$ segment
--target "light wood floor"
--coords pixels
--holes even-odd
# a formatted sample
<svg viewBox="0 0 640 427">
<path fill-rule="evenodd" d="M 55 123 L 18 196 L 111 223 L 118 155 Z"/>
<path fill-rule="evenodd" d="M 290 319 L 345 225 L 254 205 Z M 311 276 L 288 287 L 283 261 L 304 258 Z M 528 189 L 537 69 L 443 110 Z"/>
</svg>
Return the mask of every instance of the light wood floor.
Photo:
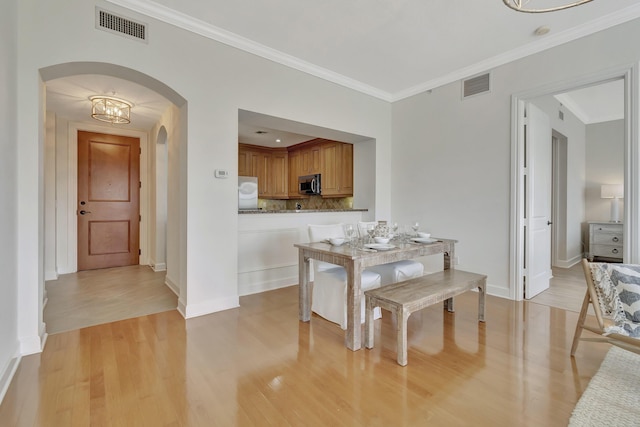
<svg viewBox="0 0 640 427">
<path fill-rule="evenodd" d="M 0 426 L 349 426 L 566 426 L 574 406 L 609 349 L 607 344 L 581 342 L 575 358 L 568 356 L 578 313 L 529 302 L 518 302 L 486 296 L 486 324 L 477 323 L 477 293 L 468 293 L 456 298 L 456 314 L 448 314 L 438 305 L 413 314 L 409 320 L 408 366 L 402 367 L 395 362 L 395 323 L 388 311 L 376 324 L 375 349 L 352 352 L 343 346 L 344 334 L 339 327 L 314 315 L 308 324 L 298 321 L 298 286 L 242 297 L 240 308 L 186 320 L 174 310 L 51 335 L 43 353 L 24 357 L 0 408 Z"/>
<path fill-rule="evenodd" d="M 581 308 L 586 291 L 586 283 L 583 271 L 582 264 L 578 263 L 570 268 L 565 268 L 553 267 L 552 270 L 553 277 L 550 281 L 550 287 L 546 290 L 530 300 L 531 302 L 572 311 L 579 312 Z M 592 309 L 589 313 L 593 314 Z"/>
<path fill-rule="evenodd" d="M 148 266 L 137 265 L 133 266 L 85 271 L 60 276 L 58 280 L 45 282 L 48 300 L 43 316 L 49 334 L 78 329 L 85 327 L 176 309 L 177 305 L 177 297 L 165 284 L 165 272 L 155 272 Z"/>
</svg>

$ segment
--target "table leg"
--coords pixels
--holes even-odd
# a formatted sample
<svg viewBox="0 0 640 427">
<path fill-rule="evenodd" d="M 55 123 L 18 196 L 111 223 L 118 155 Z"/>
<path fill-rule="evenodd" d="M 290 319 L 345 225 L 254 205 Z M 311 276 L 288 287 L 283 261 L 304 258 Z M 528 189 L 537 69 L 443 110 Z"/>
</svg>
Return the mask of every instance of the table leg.
<svg viewBox="0 0 640 427">
<path fill-rule="evenodd" d="M 360 296 L 361 290 L 361 277 L 362 269 L 359 262 L 355 261 L 345 266 L 347 278 L 347 326 L 345 340 L 345 345 L 350 349 L 354 351 L 361 349 L 361 300 Z"/>
<path fill-rule="evenodd" d="M 310 321 L 311 313 L 311 297 L 310 274 L 310 259 L 305 257 L 304 250 L 299 249 L 299 319 L 304 322 Z"/>
<path fill-rule="evenodd" d="M 478 320 L 481 322 L 485 322 L 485 308 L 486 278 L 478 289 L 479 296 L 478 315 Z"/>
<path fill-rule="evenodd" d="M 444 265 L 443 267 L 445 270 L 453 267 L 453 261 L 455 257 L 455 245 L 452 241 L 448 246 L 449 246 L 447 250 L 444 253 Z"/>
</svg>

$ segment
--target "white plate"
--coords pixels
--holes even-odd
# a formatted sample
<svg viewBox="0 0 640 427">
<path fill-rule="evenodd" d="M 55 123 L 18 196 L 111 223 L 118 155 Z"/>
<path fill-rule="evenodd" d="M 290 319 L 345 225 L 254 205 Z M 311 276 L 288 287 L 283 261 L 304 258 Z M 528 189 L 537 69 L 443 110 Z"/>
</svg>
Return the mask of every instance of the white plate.
<svg viewBox="0 0 640 427">
<path fill-rule="evenodd" d="M 411 238 L 412 241 L 425 244 L 434 243 L 438 241 L 437 239 L 429 238 L 425 238 L 417 237 L 415 238 Z"/>
<path fill-rule="evenodd" d="M 364 247 L 371 249 L 379 250 L 383 251 L 392 249 L 396 248 L 396 246 L 391 244 L 374 243 L 372 244 L 365 244 Z"/>
</svg>

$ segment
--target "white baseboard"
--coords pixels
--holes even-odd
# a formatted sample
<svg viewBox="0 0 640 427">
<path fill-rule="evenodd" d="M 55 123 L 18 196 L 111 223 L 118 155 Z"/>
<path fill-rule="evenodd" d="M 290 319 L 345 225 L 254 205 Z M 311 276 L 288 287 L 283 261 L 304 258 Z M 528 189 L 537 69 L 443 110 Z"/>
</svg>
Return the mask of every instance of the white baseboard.
<svg viewBox="0 0 640 427">
<path fill-rule="evenodd" d="M 273 290 L 291 286 L 293 285 L 297 285 L 299 280 L 298 275 L 289 277 L 279 278 L 275 280 L 266 281 L 255 283 L 249 285 L 239 286 L 239 295 L 244 296 Z"/>
<path fill-rule="evenodd" d="M 184 302 L 179 300 L 178 309 L 185 318 L 186 319 L 211 314 L 216 312 L 235 308 L 239 307 L 239 298 L 235 295 L 234 297 L 222 298 L 185 305 Z"/>
<path fill-rule="evenodd" d="M 238 295 L 243 296 L 273 290 L 297 284 L 299 280 L 297 263 L 293 264 L 279 265 L 257 270 L 240 272 L 238 274 Z"/>
<path fill-rule="evenodd" d="M 53 270 L 49 270 L 44 272 L 44 280 L 46 281 L 57 280 L 59 277 L 57 271 Z"/>
<path fill-rule="evenodd" d="M 570 268 L 577 264 L 581 261 L 582 257 L 583 256 L 579 255 L 577 256 L 572 258 L 568 260 L 557 260 L 555 267 L 566 268 Z"/>
<path fill-rule="evenodd" d="M 43 322 L 40 332 L 40 335 L 37 335 L 26 337 L 20 339 L 20 354 L 23 356 L 42 352 L 47 340 L 48 335 L 46 332 L 46 326 Z"/>
<path fill-rule="evenodd" d="M 510 294 L 510 290 L 506 288 L 502 287 L 494 286 L 496 285 L 487 284 L 486 294 L 489 295 L 507 299 L 512 299 Z"/>
<path fill-rule="evenodd" d="M 180 291 L 178 286 L 167 274 L 165 277 L 165 283 L 179 298 L 180 294 Z"/>
<path fill-rule="evenodd" d="M 166 263 L 152 263 L 152 267 L 153 271 L 158 272 L 162 271 L 166 271 Z"/>
<path fill-rule="evenodd" d="M 177 309 L 179 312 L 183 317 L 184 318 L 186 318 L 186 305 L 183 300 L 179 298 L 178 301 L 178 305 Z"/>
<path fill-rule="evenodd" d="M 2 402 L 7 391 L 16 372 L 21 360 L 21 356 L 17 356 L 12 358 L 0 373 L 0 403 Z"/>
</svg>

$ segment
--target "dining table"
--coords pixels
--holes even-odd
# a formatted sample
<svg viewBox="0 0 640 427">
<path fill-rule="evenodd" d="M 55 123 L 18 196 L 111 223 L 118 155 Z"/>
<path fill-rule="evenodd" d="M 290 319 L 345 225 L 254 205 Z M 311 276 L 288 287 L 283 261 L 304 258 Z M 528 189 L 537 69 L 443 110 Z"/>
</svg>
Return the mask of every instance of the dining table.
<svg viewBox="0 0 640 427">
<path fill-rule="evenodd" d="M 345 333 L 345 346 L 353 351 L 360 350 L 362 343 L 361 312 L 361 277 L 363 270 L 367 267 L 442 253 L 444 258 L 443 269 L 452 268 L 452 261 L 455 255 L 455 240 L 450 239 L 434 238 L 428 243 L 422 243 L 410 241 L 402 242 L 391 241 L 392 248 L 384 250 L 371 249 L 361 245 L 353 245 L 345 244 L 337 246 L 327 242 L 314 242 L 293 244 L 298 248 L 299 256 L 299 320 L 305 322 L 309 322 L 311 318 L 311 287 L 310 276 L 312 259 L 329 263 L 344 267 L 347 274 L 347 327 Z"/>
</svg>

